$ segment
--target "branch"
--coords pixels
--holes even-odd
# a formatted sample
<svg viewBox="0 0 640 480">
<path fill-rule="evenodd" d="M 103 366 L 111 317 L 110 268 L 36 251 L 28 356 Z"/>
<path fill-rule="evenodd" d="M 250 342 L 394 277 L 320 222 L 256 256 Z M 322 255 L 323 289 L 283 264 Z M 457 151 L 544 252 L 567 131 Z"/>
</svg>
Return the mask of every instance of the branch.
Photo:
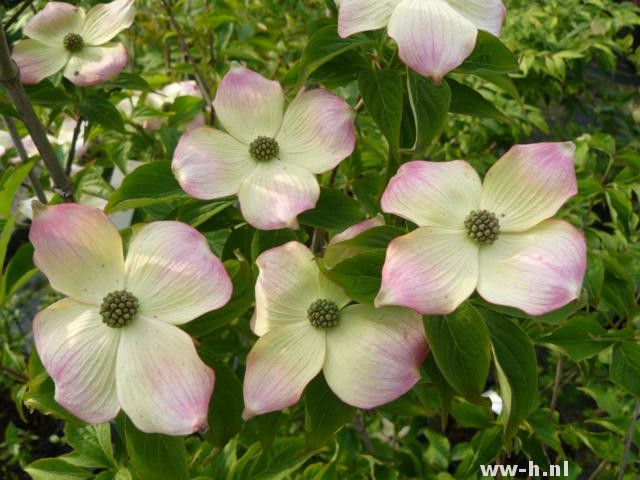
<svg viewBox="0 0 640 480">
<path fill-rule="evenodd" d="M 61 166 L 47 137 L 46 133 L 35 112 L 21 83 L 19 69 L 11 57 L 5 34 L 4 28 L 0 28 L 0 80 L 28 130 L 52 179 L 56 189 L 64 201 L 72 201 L 72 182 Z"/>
<path fill-rule="evenodd" d="M 180 48 L 189 61 L 194 71 L 196 77 L 196 81 L 206 102 L 207 108 L 211 108 L 212 100 L 210 94 L 209 89 L 197 63 L 191 54 L 180 26 L 173 14 L 170 3 L 166 0 L 161 0 L 165 9 L 172 27 L 175 32 L 179 42 Z"/>
<path fill-rule="evenodd" d="M 20 158 L 23 163 L 28 163 L 29 157 L 23 144 L 19 134 L 11 117 L 5 114 L 3 117 L 8 131 L 11 137 L 13 143 Z M 32 168 L 28 174 L 30 181 L 38 199 L 41 203 L 46 204 L 48 203 L 46 196 L 37 176 L 37 175 Z"/>
<path fill-rule="evenodd" d="M 73 132 L 73 136 L 68 154 L 67 162 L 65 171 L 66 175 L 70 175 L 76 151 L 76 145 L 80 132 L 83 120 L 82 115 L 78 119 Z"/>
<path fill-rule="evenodd" d="M 4 29 L 7 30 L 21 15 L 24 11 L 32 5 L 33 1 L 34 0 L 28 0 L 23 3 L 20 7 L 4 25 Z"/>
</svg>

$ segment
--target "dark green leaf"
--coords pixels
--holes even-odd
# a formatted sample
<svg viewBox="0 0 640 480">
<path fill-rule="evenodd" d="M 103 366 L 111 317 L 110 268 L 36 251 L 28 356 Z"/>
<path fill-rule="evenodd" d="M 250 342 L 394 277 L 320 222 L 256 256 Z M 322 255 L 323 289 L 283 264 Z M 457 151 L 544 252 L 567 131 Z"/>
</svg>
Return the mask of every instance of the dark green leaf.
<svg viewBox="0 0 640 480">
<path fill-rule="evenodd" d="M 92 478 L 94 475 L 89 471 L 83 468 L 71 464 L 61 459 L 55 458 L 48 458 L 37 460 L 26 467 L 25 471 L 30 475 L 33 480 L 84 480 Z"/>
<path fill-rule="evenodd" d="M 67 441 L 74 449 L 74 450 L 93 462 L 93 466 L 97 467 L 112 468 L 118 467 L 114 458 L 111 440 L 111 431 L 109 423 L 99 425 L 79 425 L 77 426 L 70 424 L 65 425 L 65 432 Z"/>
<path fill-rule="evenodd" d="M 107 213 L 161 203 L 180 198 L 187 198 L 171 171 L 171 161 L 158 161 L 141 165 L 126 176 L 120 187 L 112 195 L 105 209 Z"/>
<path fill-rule="evenodd" d="M 447 79 L 447 83 L 450 87 L 452 99 L 451 98 L 450 112 L 455 113 L 474 116 L 484 118 L 491 118 L 505 122 L 510 122 L 510 119 L 503 114 L 498 110 L 478 92 L 467 86 L 451 79 Z"/>
<path fill-rule="evenodd" d="M 491 350 L 488 330 L 478 313 L 466 303 L 455 312 L 447 316 L 429 316 L 424 319 L 425 328 L 431 350 L 440 371 L 451 386 L 462 395 L 471 401 L 485 403 L 480 395 L 483 391 L 489 371 L 491 358 Z"/>
<path fill-rule="evenodd" d="M 612 342 L 605 338 L 606 331 L 593 316 L 586 316 L 580 315 L 572 318 L 548 336 L 541 339 L 545 343 L 549 343 L 557 346 L 574 360 L 579 361 L 592 357 L 609 346 Z"/>
<path fill-rule="evenodd" d="M 451 92 L 447 83 L 443 82 L 439 85 L 435 85 L 432 81 L 417 73 L 409 71 L 407 77 L 409 100 L 414 119 L 416 134 L 413 148 L 414 152 L 422 152 L 439 134 L 445 124 L 451 101 Z"/>
<path fill-rule="evenodd" d="M 479 31 L 477 37 L 476 44 L 474 50 L 470 55 L 457 70 L 466 73 L 477 73 L 501 74 L 513 72 L 518 69 L 518 64 L 514 55 L 498 38 L 491 34 L 483 31 Z"/>
<path fill-rule="evenodd" d="M 638 398 L 640 398 L 640 345 L 634 342 L 624 342 L 614 346 L 610 367 L 610 372 L 611 380 Z"/>
<path fill-rule="evenodd" d="M 403 80 L 394 70 L 368 70 L 362 72 L 359 77 L 359 88 L 362 99 L 367 110 L 389 142 L 390 151 L 394 152 L 398 149 L 400 137 L 400 129 L 402 117 L 403 101 Z"/>
<path fill-rule="evenodd" d="M 349 258 L 337 264 L 329 270 L 323 267 L 322 263 L 319 264 L 328 278 L 342 288 L 348 296 L 359 303 L 372 304 L 375 297 L 380 289 L 381 281 L 381 272 L 385 257 L 384 249 L 365 252 Z"/>
<path fill-rule="evenodd" d="M 335 433 L 346 423 L 348 423 L 355 413 L 357 409 L 342 402 L 331 390 L 327 384 L 323 376 L 319 375 L 306 387 L 305 394 L 305 436 L 307 449 L 310 450 L 320 447 L 332 440 Z"/>
<path fill-rule="evenodd" d="M 357 201 L 338 190 L 323 187 L 316 207 L 299 215 L 298 219 L 301 224 L 317 228 L 340 230 L 344 229 L 358 222 L 363 216 L 362 208 Z"/>
<path fill-rule="evenodd" d="M 81 115 L 90 122 L 98 124 L 107 130 L 112 130 L 121 133 L 125 133 L 124 124 L 121 115 L 114 105 L 104 98 L 97 95 L 90 95 L 82 101 L 79 108 Z"/>
</svg>

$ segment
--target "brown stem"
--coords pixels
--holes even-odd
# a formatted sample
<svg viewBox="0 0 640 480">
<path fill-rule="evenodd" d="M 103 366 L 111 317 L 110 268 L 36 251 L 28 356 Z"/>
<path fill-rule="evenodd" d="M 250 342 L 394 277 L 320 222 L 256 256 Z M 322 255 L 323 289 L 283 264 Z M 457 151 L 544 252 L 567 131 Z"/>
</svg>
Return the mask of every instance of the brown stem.
<svg viewBox="0 0 640 480">
<path fill-rule="evenodd" d="M 45 131 L 37 116 L 21 83 L 19 69 L 11 57 L 5 34 L 4 28 L 0 28 L 0 80 L 21 118 L 27 128 L 54 183 L 56 190 L 64 201 L 73 201 L 72 182 L 61 166 L 48 139 Z"/>
<path fill-rule="evenodd" d="M 560 385 L 561 383 L 564 364 L 564 357 L 559 354 L 558 359 L 556 366 L 555 377 L 553 388 L 549 414 L 549 421 L 553 420 L 553 414 L 556 409 L 557 402 Z"/>
<path fill-rule="evenodd" d="M 23 144 L 19 134 L 11 117 L 4 114 L 3 118 L 13 143 L 20 158 L 23 163 L 28 162 L 29 157 Z M 28 174 L 30 181 L 38 199 L 41 203 L 45 204 L 47 203 L 47 199 L 43 189 L 40 183 L 37 174 L 31 169 Z"/>
<path fill-rule="evenodd" d="M 70 175 L 76 152 L 76 146 L 77 142 L 80 132 L 83 120 L 82 115 L 78 119 L 74 129 L 71 143 L 70 148 L 68 155 L 66 167 L 65 171 L 66 175 Z"/>
<path fill-rule="evenodd" d="M 171 25 L 175 32 L 182 52 L 189 61 L 194 71 L 196 77 L 196 81 L 206 103 L 207 108 L 210 108 L 212 101 L 209 89 L 198 65 L 191 53 L 188 47 L 181 28 L 173 14 L 171 6 L 168 0 L 162 0 Z"/>
</svg>

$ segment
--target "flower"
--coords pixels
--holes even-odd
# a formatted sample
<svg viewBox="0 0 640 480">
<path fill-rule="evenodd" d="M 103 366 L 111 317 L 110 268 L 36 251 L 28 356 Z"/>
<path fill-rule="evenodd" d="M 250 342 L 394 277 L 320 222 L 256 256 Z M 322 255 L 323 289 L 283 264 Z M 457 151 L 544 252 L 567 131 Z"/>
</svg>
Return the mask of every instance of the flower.
<svg viewBox="0 0 640 480">
<path fill-rule="evenodd" d="M 262 253 L 256 261 L 260 271 L 256 285 L 256 307 L 251 329 L 260 337 L 249 354 L 243 388 L 245 403 L 244 418 L 282 409 L 296 403 L 308 383 L 322 370 L 329 387 L 344 402 L 360 408 L 372 408 L 395 399 L 409 390 L 419 379 L 419 368 L 428 350 L 422 320 L 418 315 L 407 309 L 391 307 L 376 309 L 369 305 L 352 304 L 339 287 L 331 283 L 321 274 L 311 251 L 300 243 L 294 241 Z"/>
<path fill-rule="evenodd" d="M 135 13 L 134 0 L 116 0 L 107 4 L 97 4 L 86 13 L 82 8 L 64 2 L 48 2 L 44 9 L 31 18 L 24 28 L 24 34 L 30 38 L 21 41 L 15 46 L 12 56 L 20 69 L 22 82 L 26 84 L 35 84 L 64 68 L 63 75 L 74 84 L 82 87 L 91 86 L 104 82 L 118 75 L 128 62 L 127 51 L 122 43 L 106 43 L 132 24 Z"/>
<path fill-rule="evenodd" d="M 352 153 L 355 143 L 355 135 L 352 110 L 344 100 L 322 89 L 307 90 L 298 95 L 284 113 L 284 94 L 279 84 L 235 63 L 222 80 L 213 103 L 218 118 L 227 133 L 207 127 L 192 129 L 182 136 L 174 153 L 173 170 L 182 188 L 193 197 L 208 200 L 237 194 L 244 218 L 256 228 L 266 230 L 285 228 L 297 228 L 297 215 L 316 206 L 320 191 L 315 175 L 331 170 Z"/>
<path fill-rule="evenodd" d="M 399 55 L 403 62 L 416 71 L 438 82 L 450 71 L 459 66 L 471 53 L 475 46 L 478 29 L 499 36 L 506 11 L 502 0 L 335 0 L 339 8 L 338 31 L 341 37 L 345 38 L 355 33 L 387 27 L 389 36 L 397 42 L 399 49 Z"/>
<path fill-rule="evenodd" d="M 42 362 L 55 383 L 55 400 L 75 415 L 89 423 L 102 423 L 114 419 L 121 407 L 140 430 L 175 435 L 189 434 L 206 426 L 208 405 L 214 384 L 214 372 L 201 361 L 191 338 L 178 326 L 227 303 L 231 296 L 232 284 L 222 264 L 210 251 L 207 242 L 199 232 L 183 223 L 168 221 L 147 224 L 134 233 L 124 260 L 122 239 L 114 226 L 101 211 L 80 205 L 65 204 L 48 207 L 35 203 L 30 239 L 35 248 L 34 262 L 47 277 L 53 288 L 68 297 L 50 306 L 36 315 L 33 324 L 34 341 Z"/>
<path fill-rule="evenodd" d="M 416 161 L 404 164 L 390 182 L 382 197 L 382 209 L 416 223 L 420 228 L 404 236 L 394 239 L 389 245 L 382 273 L 382 285 L 375 305 L 403 305 L 423 314 L 446 314 L 452 312 L 476 289 L 483 298 L 491 303 L 515 307 L 531 315 L 540 315 L 561 307 L 579 296 L 586 267 L 586 245 L 582 233 L 566 222 L 550 219 L 568 199 L 578 191 L 573 162 L 575 145 L 568 143 L 543 143 L 515 146 L 488 170 L 483 185 L 475 169 L 465 161 L 436 162 Z"/>
</svg>

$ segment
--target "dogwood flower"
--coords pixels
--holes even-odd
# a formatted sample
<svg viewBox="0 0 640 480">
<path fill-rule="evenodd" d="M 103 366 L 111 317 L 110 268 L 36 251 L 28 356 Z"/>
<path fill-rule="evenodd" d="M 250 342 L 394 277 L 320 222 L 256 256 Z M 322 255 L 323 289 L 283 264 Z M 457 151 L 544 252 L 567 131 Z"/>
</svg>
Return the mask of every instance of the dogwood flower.
<svg viewBox="0 0 640 480">
<path fill-rule="evenodd" d="M 297 214 L 316 206 L 320 191 L 315 175 L 331 170 L 353 152 L 355 140 L 352 110 L 344 100 L 320 88 L 304 91 L 295 98 L 284 113 L 284 96 L 281 85 L 235 63 L 221 81 L 213 105 L 220 123 L 226 132 L 206 127 L 190 130 L 182 136 L 174 153 L 173 170 L 182 188 L 193 197 L 208 200 L 237 194 L 244 218 L 256 228 L 266 230 L 297 227 Z"/>
<path fill-rule="evenodd" d="M 78 86 L 91 86 L 107 81 L 120 73 L 127 63 L 128 59 L 127 51 L 122 43 L 107 43 L 119 33 L 131 25 L 135 14 L 134 0 L 116 0 L 110 3 L 96 5 L 86 13 L 83 8 L 62 2 L 48 2 L 44 9 L 31 18 L 23 30 L 28 39 L 20 41 L 14 48 L 12 56 L 20 69 L 22 82 L 26 84 L 35 84 L 61 70 L 67 79 Z"/>
<path fill-rule="evenodd" d="M 401 60 L 414 70 L 436 81 L 440 81 L 447 73 L 460 65 L 471 53 L 475 47 L 478 30 L 482 30 L 499 37 L 506 10 L 502 0 L 334 0 L 339 8 L 338 31 L 341 37 L 345 38 L 356 33 L 386 27 L 389 35 L 397 42 Z"/>
<path fill-rule="evenodd" d="M 50 306 L 36 315 L 33 324 L 34 341 L 42 362 L 55 383 L 55 400 L 75 415 L 89 423 L 102 423 L 113 419 L 122 408 L 139 430 L 174 435 L 188 434 L 206 427 L 208 405 L 214 384 L 214 372 L 201 361 L 191 338 L 178 326 L 227 303 L 231 296 L 232 284 L 221 262 L 211 253 L 204 237 L 190 226 L 172 221 L 150 223 L 138 230 L 131 239 L 125 261 L 122 240 L 116 228 L 101 211 L 80 205 L 66 204 L 48 207 L 35 203 L 30 239 L 35 248 L 34 262 L 48 278 L 52 288 L 69 297 Z"/>
<path fill-rule="evenodd" d="M 396 399 L 410 389 L 419 379 L 419 367 L 428 351 L 422 320 L 416 313 L 406 309 L 391 307 L 379 309 L 366 305 L 352 304 L 341 289 L 322 275 L 310 250 L 299 242 L 291 242 L 263 253 L 256 260 L 260 271 L 256 285 L 256 307 L 251 329 L 260 337 L 249 354 L 243 388 L 245 404 L 244 418 L 285 408 L 297 402 L 307 384 L 322 370 L 329 386 L 336 395 L 346 403 L 361 408 L 372 408 Z"/>
<path fill-rule="evenodd" d="M 474 168 L 465 161 L 435 162 L 417 161 L 404 164 L 390 182 L 382 198 L 382 209 L 416 223 L 420 227 L 409 234 L 395 239 L 390 243 L 382 273 L 382 284 L 375 305 L 403 305 L 423 314 L 446 314 L 452 312 L 477 288 L 479 294 L 488 302 L 517 308 L 531 315 L 541 315 L 558 308 L 579 297 L 586 267 L 586 245 L 582 233 L 566 222 L 551 218 L 566 201 L 578 191 L 573 162 L 575 145 L 568 143 L 544 143 L 515 146 L 489 169 L 483 183 Z"/>
</svg>

